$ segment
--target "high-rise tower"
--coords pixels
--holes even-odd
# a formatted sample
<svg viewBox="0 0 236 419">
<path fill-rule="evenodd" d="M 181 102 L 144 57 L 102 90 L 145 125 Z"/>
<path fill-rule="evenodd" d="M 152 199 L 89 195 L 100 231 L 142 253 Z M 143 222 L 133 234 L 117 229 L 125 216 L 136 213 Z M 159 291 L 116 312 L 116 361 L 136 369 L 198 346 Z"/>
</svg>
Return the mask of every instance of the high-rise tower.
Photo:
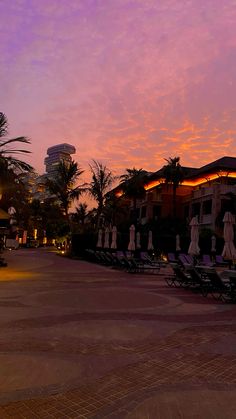
<svg viewBox="0 0 236 419">
<path fill-rule="evenodd" d="M 55 174 L 57 170 L 59 163 L 62 161 L 68 162 L 68 163 L 72 161 L 71 154 L 75 154 L 76 150 L 75 147 L 69 144 L 65 143 L 61 144 L 59 144 L 48 148 L 47 152 L 48 156 L 46 157 L 44 161 L 46 168 L 46 175 L 53 177 Z"/>
</svg>

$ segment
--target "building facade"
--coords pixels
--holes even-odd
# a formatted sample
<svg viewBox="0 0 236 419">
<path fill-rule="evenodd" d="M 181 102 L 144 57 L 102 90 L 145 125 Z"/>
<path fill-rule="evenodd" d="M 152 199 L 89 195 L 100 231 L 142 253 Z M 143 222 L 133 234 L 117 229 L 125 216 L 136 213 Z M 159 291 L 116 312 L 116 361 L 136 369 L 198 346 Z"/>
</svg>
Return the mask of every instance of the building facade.
<svg viewBox="0 0 236 419">
<path fill-rule="evenodd" d="M 55 177 L 59 163 L 62 161 L 69 163 L 72 161 L 71 154 L 75 154 L 76 150 L 74 146 L 66 143 L 62 143 L 48 148 L 47 152 L 47 156 L 44 160 L 46 168 L 45 174 L 39 175 L 35 172 L 25 174 L 22 180 L 27 186 L 29 194 L 29 201 L 38 200 L 43 203 L 47 198 L 51 197 L 51 193 L 47 190 L 46 185 L 47 179 Z"/>
<path fill-rule="evenodd" d="M 56 174 L 59 163 L 63 161 L 69 163 L 72 161 L 71 154 L 75 154 L 76 150 L 74 146 L 66 143 L 62 143 L 62 144 L 55 145 L 47 149 L 47 156 L 44 160 L 44 161 L 46 168 L 46 175 L 50 177 L 52 177 Z"/>
<path fill-rule="evenodd" d="M 184 176 L 183 180 L 176 190 L 176 214 L 177 218 L 189 222 L 193 216 L 198 216 L 199 223 L 201 228 L 206 228 L 217 231 L 219 218 L 226 211 L 234 211 L 234 200 L 236 205 L 236 157 L 223 157 L 217 160 L 199 168 L 183 167 L 184 172 Z M 145 224 L 151 221 L 173 216 L 173 186 L 166 184 L 162 168 L 156 172 L 149 173 L 145 181 L 145 198 L 137 202 L 137 215 L 140 224 Z M 119 186 L 116 193 L 120 196 L 123 189 Z"/>
</svg>

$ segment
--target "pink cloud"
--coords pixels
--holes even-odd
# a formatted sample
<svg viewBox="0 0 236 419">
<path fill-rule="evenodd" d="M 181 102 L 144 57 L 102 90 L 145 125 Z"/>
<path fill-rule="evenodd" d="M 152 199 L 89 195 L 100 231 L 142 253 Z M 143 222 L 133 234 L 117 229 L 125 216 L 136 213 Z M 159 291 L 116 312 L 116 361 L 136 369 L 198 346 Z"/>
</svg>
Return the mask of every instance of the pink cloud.
<svg viewBox="0 0 236 419">
<path fill-rule="evenodd" d="M 192 0 L 185 2 L 174 0 L 138 0 L 134 2 L 123 0 L 109 2 L 90 0 L 79 1 L 14 0 L 6 5 L 3 12 L 2 41 L 0 48 L 0 71 L 2 83 L 1 108 L 8 115 L 12 135 L 24 134 L 31 137 L 33 153 L 30 160 L 40 172 L 44 171 L 43 162 L 48 146 L 66 141 L 77 146 L 77 160 L 86 168 L 93 157 L 102 161 L 121 174 L 127 167 L 142 167 L 148 170 L 156 170 L 162 166 L 166 157 L 180 155 L 183 164 L 199 166 L 225 154 L 234 155 L 235 146 L 236 118 L 235 51 L 236 37 L 234 0 L 229 0 L 223 5 L 221 0 Z"/>
</svg>

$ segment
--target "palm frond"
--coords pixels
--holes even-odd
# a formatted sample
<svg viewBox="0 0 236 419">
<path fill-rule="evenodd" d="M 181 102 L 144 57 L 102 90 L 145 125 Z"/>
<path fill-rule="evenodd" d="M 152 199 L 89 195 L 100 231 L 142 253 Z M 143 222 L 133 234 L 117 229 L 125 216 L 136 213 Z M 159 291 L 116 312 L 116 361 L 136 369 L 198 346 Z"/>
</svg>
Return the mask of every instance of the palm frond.
<svg viewBox="0 0 236 419">
<path fill-rule="evenodd" d="M 9 144 L 18 142 L 28 144 L 30 144 L 30 140 L 26 137 L 23 136 L 19 137 L 18 137 L 10 139 L 4 140 L 5 141 L 0 140 L 0 143 L 1 147 L 5 147 L 4 146 Z"/>
<path fill-rule="evenodd" d="M 18 159 L 11 157 L 7 157 L 8 167 L 18 169 L 21 171 L 23 170 L 24 171 L 30 172 L 34 170 L 32 166 L 29 164 Z"/>
<path fill-rule="evenodd" d="M 7 134 L 8 126 L 6 115 L 2 112 L 0 112 L 0 137 L 4 137 Z"/>
</svg>

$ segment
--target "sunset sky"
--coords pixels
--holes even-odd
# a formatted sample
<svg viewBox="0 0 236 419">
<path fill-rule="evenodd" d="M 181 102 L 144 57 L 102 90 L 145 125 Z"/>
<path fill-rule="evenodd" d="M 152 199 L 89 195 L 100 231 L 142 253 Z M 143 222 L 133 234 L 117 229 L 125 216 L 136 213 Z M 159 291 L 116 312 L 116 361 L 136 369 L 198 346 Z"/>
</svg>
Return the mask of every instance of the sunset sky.
<svg viewBox="0 0 236 419">
<path fill-rule="evenodd" d="M 236 0 L 0 0 L 1 25 L 0 64 L 1 85 L 0 108 L 9 119 L 10 136 L 23 135 L 30 137 L 32 154 L 28 160 L 40 174 L 44 171 L 44 157 L 49 146 L 65 142 L 75 145 L 77 149 L 76 160 L 86 170 L 92 158 L 99 160 L 119 175 L 127 168 L 135 167 L 153 171 L 157 170 L 165 163 L 164 158 L 180 156 L 182 165 L 197 167 L 223 156 L 236 154 Z"/>
</svg>

